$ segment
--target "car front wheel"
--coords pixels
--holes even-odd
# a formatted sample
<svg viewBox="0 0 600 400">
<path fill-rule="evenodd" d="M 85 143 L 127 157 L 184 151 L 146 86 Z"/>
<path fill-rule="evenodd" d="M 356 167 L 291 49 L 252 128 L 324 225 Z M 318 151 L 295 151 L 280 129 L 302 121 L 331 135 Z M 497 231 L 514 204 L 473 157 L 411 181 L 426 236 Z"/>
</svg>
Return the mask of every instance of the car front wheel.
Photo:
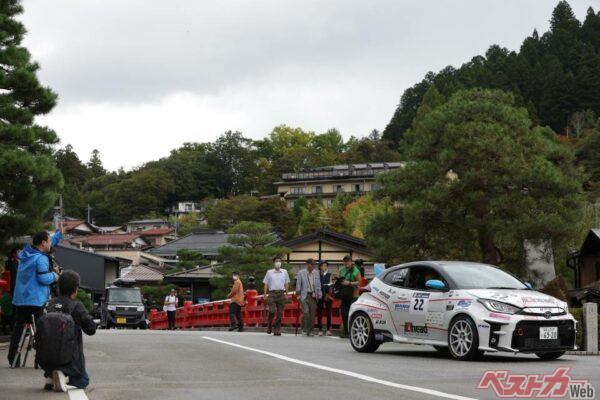
<svg viewBox="0 0 600 400">
<path fill-rule="evenodd" d="M 476 326 L 471 318 L 465 315 L 462 315 L 452 321 L 448 331 L 448 349 L 452 357 L 459 360 L 469 360 L 477 358 L 481 356 L 483 352 L 478 350 L 479 345 L 478 340 L 478 333 Z"/>
<path fill-rule="evenodd" d="M 365 313 L 360 312 L 353 314 L 350 324 L 350 341 L 352 346 L 356 351 L 368 353 L 376 351 L 380 344 L 380 343 L 375 340 L 375 336 L 373 326 L 369 317 Z"/>
</svg>

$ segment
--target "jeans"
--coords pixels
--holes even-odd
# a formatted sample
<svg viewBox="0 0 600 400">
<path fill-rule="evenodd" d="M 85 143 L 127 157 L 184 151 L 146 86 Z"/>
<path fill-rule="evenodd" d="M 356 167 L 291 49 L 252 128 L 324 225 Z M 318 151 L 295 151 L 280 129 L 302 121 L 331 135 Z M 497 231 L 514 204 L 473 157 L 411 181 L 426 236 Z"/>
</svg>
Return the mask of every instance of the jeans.
<svg viewBox="0 0 600 400">
<path fill-rule="evenodd" d="M 331 330 L 332 305 L 332 301 L 327 301 L 323 298 L 318 301 L 317 306 L 317 326 L 319 331 L 322 331 L 322 326 L 323 308 L 325 308 L 326 324 L 326 329 L 327 331 Z"/>
<path fill-rule="evenodd" d="M 61 371 L 69 378 L 67 384 L 76 387 L 80 389 L 85 389 L 89 384 L 89 376 L 85 370 L 81 374 L 74 368 L 72 364 L 64 366 L 57 369 Z M 45 371 L 44 376 L 47 377 L 52 377 L 52 371 Z"/>
<path fill-rule="evenodd" d="M 8 355 L 8 360 L 11 365 L 15 357 L 24 327 L 25 323 L 32 323 L 32 315 L 36 322 L 43 314 L 43 307 L 27 306 L 15 306 L 14 309 L 16 313 L 15 318 L 15 323 L 13 329 Z"/>
<path fill-rule="evenodd" d="M 175 330 L 175 319 L 176 311 L 167 311 L 168 322 L 169 330 Z"/>
<path fill-rule="evenodd" d="M 231 303 L 229 307 L 230 326 L 233 327 L 237 326 L 239 330 L 242 330 L 244 325 L 243 321 L 242 312 L 242 306 L 238 304 L 234 303 Z"/>
</svg>

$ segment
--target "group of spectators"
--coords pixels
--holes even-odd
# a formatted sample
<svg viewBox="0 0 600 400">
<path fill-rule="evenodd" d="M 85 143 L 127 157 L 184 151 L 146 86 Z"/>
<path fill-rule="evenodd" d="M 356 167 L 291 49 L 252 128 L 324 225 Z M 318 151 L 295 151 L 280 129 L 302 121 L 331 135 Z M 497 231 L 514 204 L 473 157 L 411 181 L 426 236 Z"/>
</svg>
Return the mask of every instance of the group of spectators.
<svg viewBox="0 0 600 400">
<path fill-rule="evenodd" d="M 312 258 L 306 259 L 305 266 L 297 275 L 295 292 L 299 299 L 302 309 L 302 332 L 308 336 L 314 336 L 315 315 L 317 319 L 317 334 L 331 336 L 332 303 L 335 297 L 334 288 L 334 280 L 343 287 L 351 288 L 351 296 L 340 297 L 341 302 L 340 311 L 343 323 L 343 330 L 342 337 L 348 337 L 348 317 L 351 305 L 358 297 L 363 274 L 350 255 L 343 257 L 343 266 L 334 277 L 329 271 L 327 261 L 316 262 Z M 263 280 L 264 288 L 264 295 L 268 308 L 267 333 L 276 336 L 281 336 L 281 323 L 285 306 L 287 302 L 290 280 L 288 272 L 282 268 L 282 257 L 276 256 L 273 260 L 273 268 L 268 270 Z M 230 308 L 230 330 L 234 330 L 236 325 L 240 331 L 244 328 L 240 309 L 244 304 L 242 283 L 239 279 L 239 274 L 234 273 L 234 284 L 228 297 L 232 299 L 232 304 Z M 323 331 L 323 317 L 326 321 L 326 327 Z"/>
<path fill-rule="evenodd" d="M 84 388 L 90 383 L 86 370 L 82 342 L 82 330 L 89 335 L 93 335 L 97 327 L 81 302 L 76 300 L 77 292 L 80 285 L 80 276 L 74 271 L 62 271 L 52 258 L 53 248 L 61 241 L 63 228 L 51 235 L 47 232 L 40 232 L 32 236 L 32 242 L 21 249 L 17 247 L 13 248 L 5 265 L 6 270 L 11 274 L 10 291 L 4 294 L 0 300 L 2 311 L 2 327 L 8 331 L 12 330 L 7 362 L 12 366 L 16 366 L 15 360 L 26 324 L 36 324 L 45 313 L 68 310 L 75 325 L 75 341 L 73 345 L 71 361 L 56 368 L 44 369 L 44 365 L 40 365 L 44 370 L 45 383 L 44 390 L 67 391 L 67 383 L 73 387 Z"/>
</svg>

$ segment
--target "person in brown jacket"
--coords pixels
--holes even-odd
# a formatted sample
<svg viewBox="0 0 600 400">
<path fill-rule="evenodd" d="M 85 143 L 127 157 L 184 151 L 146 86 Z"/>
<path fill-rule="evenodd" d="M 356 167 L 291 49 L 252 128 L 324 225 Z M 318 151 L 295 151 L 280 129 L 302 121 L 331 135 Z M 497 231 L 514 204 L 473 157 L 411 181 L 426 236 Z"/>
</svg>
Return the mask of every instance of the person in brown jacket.
<svg viewBox="0 0 600 400">
<path fill-rule="evenodd" d="M 231 301 L 229 308 L 230 328 L 227 330 L 232 331 L 236 329 L 236 324 L 239 332 L 243 332 L 243 327 L 244 325 L 241 310 L 245 303 L 244 300 L 244 291 L 242 283 L 239 276 L 239 272 L 234 272 L 232 276 L 233 280 L 233 285 L 227 297 L 232 300 Z"/>
</svg>

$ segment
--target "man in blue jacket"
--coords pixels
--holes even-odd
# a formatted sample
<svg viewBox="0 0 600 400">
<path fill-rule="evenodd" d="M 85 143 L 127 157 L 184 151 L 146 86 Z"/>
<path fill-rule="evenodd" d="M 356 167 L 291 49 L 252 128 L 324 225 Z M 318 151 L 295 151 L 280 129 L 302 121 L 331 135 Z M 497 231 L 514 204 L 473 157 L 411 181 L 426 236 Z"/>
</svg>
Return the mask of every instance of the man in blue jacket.
<svg viewBox="0 0 600 400">
<path fill-rule="evenodd" d="M 43 308 L 49 298 L 49 286 L 58 280 L 59 273 L 57 267 L 50 272 L 47 254 L 51 248 L 59 243 L 62 237 L 62 233 L 58 230 L 52 237 L 46 232 L 40 232 L 33 236 L 32 245 L 28 245 L 19 253 L 20 263 L 18 269 L 13 300 L 16 313 L 15 322 L 8 354 L 8 361 L 11 366 L 15 356 L 25 323 L 31 323 L 33 317 L 36 320 L 43 314 Z"/>
</svg>

